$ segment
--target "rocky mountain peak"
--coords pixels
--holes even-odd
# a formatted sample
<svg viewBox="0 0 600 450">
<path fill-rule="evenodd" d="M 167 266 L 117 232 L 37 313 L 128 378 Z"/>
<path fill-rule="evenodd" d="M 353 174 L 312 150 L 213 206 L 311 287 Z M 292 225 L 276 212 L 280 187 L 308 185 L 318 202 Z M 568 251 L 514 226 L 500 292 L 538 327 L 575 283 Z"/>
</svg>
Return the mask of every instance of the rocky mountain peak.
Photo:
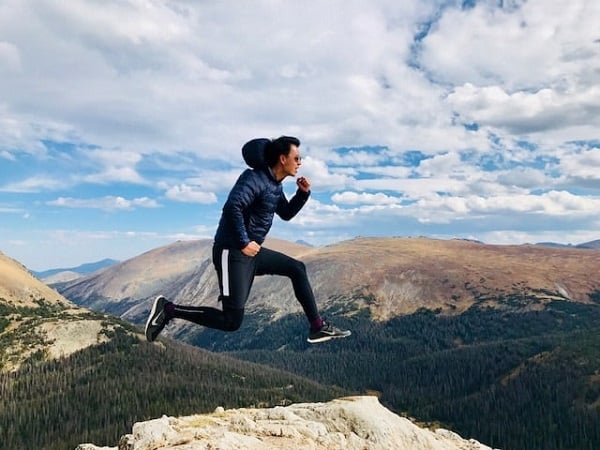
<svg viewBox="0 0 600 450">
<path fill-rule="evenodd" d="M 176 418 L 164 416 L 158 419 L 135 423 L 131 433 L 122 437 L 117 447 L 98 447 L 92 444 L 80 444 L 76 450 L 163 450 L 176 449 L 198 450 L 218 448 L 222 450 L 245 449 L 260 449 L 297 450 L 301 449 L 334 450 L 485 450 L 490 448 L 472 439 L 467 440 L 452 432 L 441 428 L 434 430 L 421 428 L 409 420 L 395 414 L 380 404 L 376 397 L 367 396 L 341 398 L 325 403 L 303 403 L 264 409 L 257 408 L 225 409 L 219 407 L 213 413 Z"/>
</svg>

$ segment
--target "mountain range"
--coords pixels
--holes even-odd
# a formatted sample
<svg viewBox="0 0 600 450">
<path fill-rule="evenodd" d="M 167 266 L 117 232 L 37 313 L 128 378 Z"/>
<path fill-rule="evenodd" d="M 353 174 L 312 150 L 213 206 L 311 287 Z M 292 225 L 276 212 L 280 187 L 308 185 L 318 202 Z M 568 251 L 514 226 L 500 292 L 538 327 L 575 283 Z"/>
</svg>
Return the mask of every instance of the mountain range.
<svg viewBox="0 0 600 450">
<path fill-rule="evenodd" d="M 111 339 L 58 360 L 59 373 L 77 373 L 82 383 L 98 382 L 88 376 L 82 360 L 98 361 L 100 357 L 112 367 L 99 386 L 102 391 L 123 386 L 129 394 L 115 393 L 118 398 L 126 396 L 130 420 L 143 393 L 134 394 L 148 382 L 132 381 L 131 374 L 145 374 L 147 364 L 157 358 L 166 363 L 150 366 L 161 371 L 159 378 L 188 398 L 201 398 L 200 408 L 207 408 L 211 399 L 238 397 L 237 407 L 246 395 L 271 399 L 266 404 L 304 398 L 331 398 L 342 393 L 376 392 L 382 403 L 396 413 L 411 415 L 430 425 L 440 424 L 500 449 L 529 449 L 598 448 L 600 444 L 600 377 L 600 282 L 597 275 L 600 251 L 592 249 L 543 247 L 538 245 L 496 246 L 471 241 L 416 238 L 359 238 L 318 248 L 274 239 L 264 244 L 297 257 L 305 263 L 322 312 L 340 326 L 354 331 L 349 339 L 313 346 L 306 343 L 306 324 L 288 280 L 277 277 L 259 277 L 254 283 L 243 327 L 235 333 L 223 333 L 172 320 L 155 346 L 140 341 L 139 329 L 128 324 L 143 325 L 153 298 L 160 293 L 179 303 L 218 306 L 216 277 L 210 260 L 211 240 L 175 242 L 75 280 L 53 285 L 64 297 L 57 294 L 58 312 L 44 303 L 42 318 L 42 323 L 72 307 L 114 327 L 100 332 Z M 33 380 L 44 379 L 50 362 L 43 363 L 45 355 L 38 352 L 14 372 L 31 397 Z M 241 386 L 229 382 L 257 377 L 257 373 L 265 374 L 263 380 L 295 376 L 296 396 L 282 388 L 237 391 Z M 226 375 L 235 361 L 234 378 L 211 378 L 211 369 L 202 376 L 212 393 L 207 399 L 202 391 L 193 390 L 183 374 L 203 372 L 208 354 Z M 0 340 L 7 338 L 23 313 L 18 303 L 0 299 L 10 318 L 0 322 Z M 29 288 L 21 296 L 28 308 L 37 307 L 41 296 L 28 296 Z M 169 338 L 218 353 L 196 353 Z M 8 375 L 0 378 L 0 391 L 16 382 Z M 169 408 L 163 404 L 143 407 L 144 414 Z M 11 411 L 16 413 L 24 400 L 16 396 Z M 30 368 L 35 361 L 42 361 L 42 373 Z M 155 392 L 159 397 L 171 389 L 161 385 Z M 114 409 L 110 404 L 102 403 L 101 411 Z M 262 365 L 247 367 L 242 360 Z M 173 350 L 159 353 L 160 345 Z M 45 404 L 43 411 L 57 407 Z"/>
<path fill-rule="evenodd" d="M 592 249 L 600 249 L 600 238 L 599 240 L 595 240 L 575 245 L 550 242 L 542 242 L 535 244 L 542 246 L 562 248 L 569 248 Z"/>
<path fill-rule="evenodd" d="M 108 258 L 95 262 L 82 264 L 75 267 L 50 269 L 43 271 L 32 271 L 33 275 L 45 283 L 50 284 L 69 281 L 79 278 L 80 276 L 96 272 L 104 268 L 109 267 L 119 262 L 120 261 Z"/>
<path fill-rule="evenodd" d="M 225 407 L 285 405 L 302 401 L 323 401 L 349 394 L 346 390 L 333 386 L 322 385 L 303 377 L 279 370 L 204 351 L 175 341 L 165 340 L 155 344 L 147 343 L 140 329 L 114 316 L 92 311 L 74 304 L 38 280 L 20 263 L 0 253 L 0 448 L 13 450 L 30 449 L 62 450 L 75 447 L 83 441 L 113 443 L 136 422 L 156 418 L 164 414 L 177 415 L 194 414 L 211 411 L 219 404 Z"/>
<path fill-rule="evenodd" d="M 463 240 L 437 240 L 422 238 L 359 238 L 322 247 L 311 247 L 274 239 L 267 240 L 265 246 L 287 253 L 304 261 L 321 308 L 340 311 L 343 315 L 351 315 L 366 309 L 374 320 L 383 321 L 425 308 L 451 314 L 462 314 L 475 304 L 501 308 L 505 306 L 498 298 L 511 297 L 527 299 L 521 306 L 525 309 L 541 308 L 550 301 L 563 299 L 571 302 L 590 303 L 589 294 L 600 289 L 600 279 L 591 275 L 600 261 L 599 252 L 568 248 L 549 248 L 531 245 L 498 246 Z M 218 286 L 211 260 L 211 240 L 181 241 L 159 248 L 96 273 L 68 282 L 54 285 L 63 295 L 82 306 L 115 314 L 134 323 L 143 323 L 152 299 L 158 295 L 164 295 L 176 302 L 197 305 L 215 305 L 218 297 Z M 267 276 L 256 278 L 246 310 L 250 313 L 268 314 L 271 321 L 300 311 L 289 282 L 283 278 Z M 183 323 L 165 333 L 179 332 Z"/>
<path fill-rule="evenodd" d="M 600 364 L 600 250 L 533 245 L 491 245 L 465 240 L 440 240 L 421 238 L 358 238 L 321 247 L 313 247 L 272 239 L 264 245 L 291 254 L 305 262 L 321 311 L 337 325 L 353 330 L 351 338 L 314 347 L 306 343 L 307 326 L 288 279 L 266 276 L 255 279 L 242 328 L 234 333 L 223 333 L 174 319 L 162 334 L 219 353 L 289 371 L 321 383 L 340 386 L 353 392 L 376 391 L 386 407 L 433 423 L 440 421 L 459 433 L 503 449 L 531 449 L 588 448 L 581 445 L 600 446 L 600 380 L 597 375 Z M 80 279 L 55 286 L 62 294 L 79 305 L 119 316 L 128 321 L 142 326 L 154 296 L 161 294 L 178 303 L 218 306 L 216 276 L 211 260 L 211 240 L 175 242 Z"/>
</svg>

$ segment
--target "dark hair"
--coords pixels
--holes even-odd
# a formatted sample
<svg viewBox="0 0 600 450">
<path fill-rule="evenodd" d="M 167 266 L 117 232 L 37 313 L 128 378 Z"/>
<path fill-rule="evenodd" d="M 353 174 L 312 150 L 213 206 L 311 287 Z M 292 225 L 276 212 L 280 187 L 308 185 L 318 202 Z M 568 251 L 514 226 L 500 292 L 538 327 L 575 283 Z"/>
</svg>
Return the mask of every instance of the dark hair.
<svg viewBox="0 0 600 450">
<path fill-rule="evenodd" d="M 270 168 L 274 167 L 276 165 L 280 155 L 288 155 L 291 149 L 291 145 L 300 146 L 300 142 L 298 138 L 290 136 L 281 136 L 267 144 L 265 150 L 265 161 Z"/>
</svg>

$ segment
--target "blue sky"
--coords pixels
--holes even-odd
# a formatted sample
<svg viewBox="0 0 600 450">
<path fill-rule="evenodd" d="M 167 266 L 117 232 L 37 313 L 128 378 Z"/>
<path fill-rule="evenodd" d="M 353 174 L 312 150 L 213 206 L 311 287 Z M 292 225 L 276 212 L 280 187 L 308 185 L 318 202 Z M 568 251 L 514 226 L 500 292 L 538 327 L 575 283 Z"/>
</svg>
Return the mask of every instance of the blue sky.
<svg viewBox="0 0 600 450">
<path fill-rule="evenodd" d="M 438 238 L 469 238 L 498 244 L 552 241 L 575 244 L 600 238 L 600 3 L 594 0 L 466 1 L 292 1 L 215 2 L 144 0 L 95 1 L 0 0 L 0 250 L 34 270 L 72 266 L 105 258 L 125 259 L 179 239 L 212 238 L 226 194 L 243 168 L 240 149 L 248 139 L 288 134 L 300 137 L 303 162 L 300 174 L 312 178 L 313 196 L 302 212 L 289 224 L 276 219 L 271 236 L 321 245 L 356 236 L 428 236 Z M 291 195 L 294 183 L 288 179 L 284 189 Z"/>
</svg>

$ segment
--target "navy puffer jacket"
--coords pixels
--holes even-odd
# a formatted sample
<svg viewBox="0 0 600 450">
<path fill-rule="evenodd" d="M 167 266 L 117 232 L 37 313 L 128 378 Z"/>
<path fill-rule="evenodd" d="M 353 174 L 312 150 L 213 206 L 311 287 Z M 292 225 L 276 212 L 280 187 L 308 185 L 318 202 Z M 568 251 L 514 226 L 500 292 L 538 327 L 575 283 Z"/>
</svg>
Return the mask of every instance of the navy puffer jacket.
<svg viewBox="0 0 600 450">
<path fill-rule="evenodd" d="M 215 238 L 215 243 L 224 248 L 233 248 L 242 249 L 252 240 L 262 245 L 271 227 L 275 212 L 284 220 L 289 220 L 297 214 L 309 198 L 310 192 L 306 193 L 298 189 L 294 196 L 288 201 L 283 191 L 281 182 L 276 181 L 268 167 L 252 169 L 246 169 L 240 176 L 233 187 L 223 208 L 221 217 Z"/>
</svg>

